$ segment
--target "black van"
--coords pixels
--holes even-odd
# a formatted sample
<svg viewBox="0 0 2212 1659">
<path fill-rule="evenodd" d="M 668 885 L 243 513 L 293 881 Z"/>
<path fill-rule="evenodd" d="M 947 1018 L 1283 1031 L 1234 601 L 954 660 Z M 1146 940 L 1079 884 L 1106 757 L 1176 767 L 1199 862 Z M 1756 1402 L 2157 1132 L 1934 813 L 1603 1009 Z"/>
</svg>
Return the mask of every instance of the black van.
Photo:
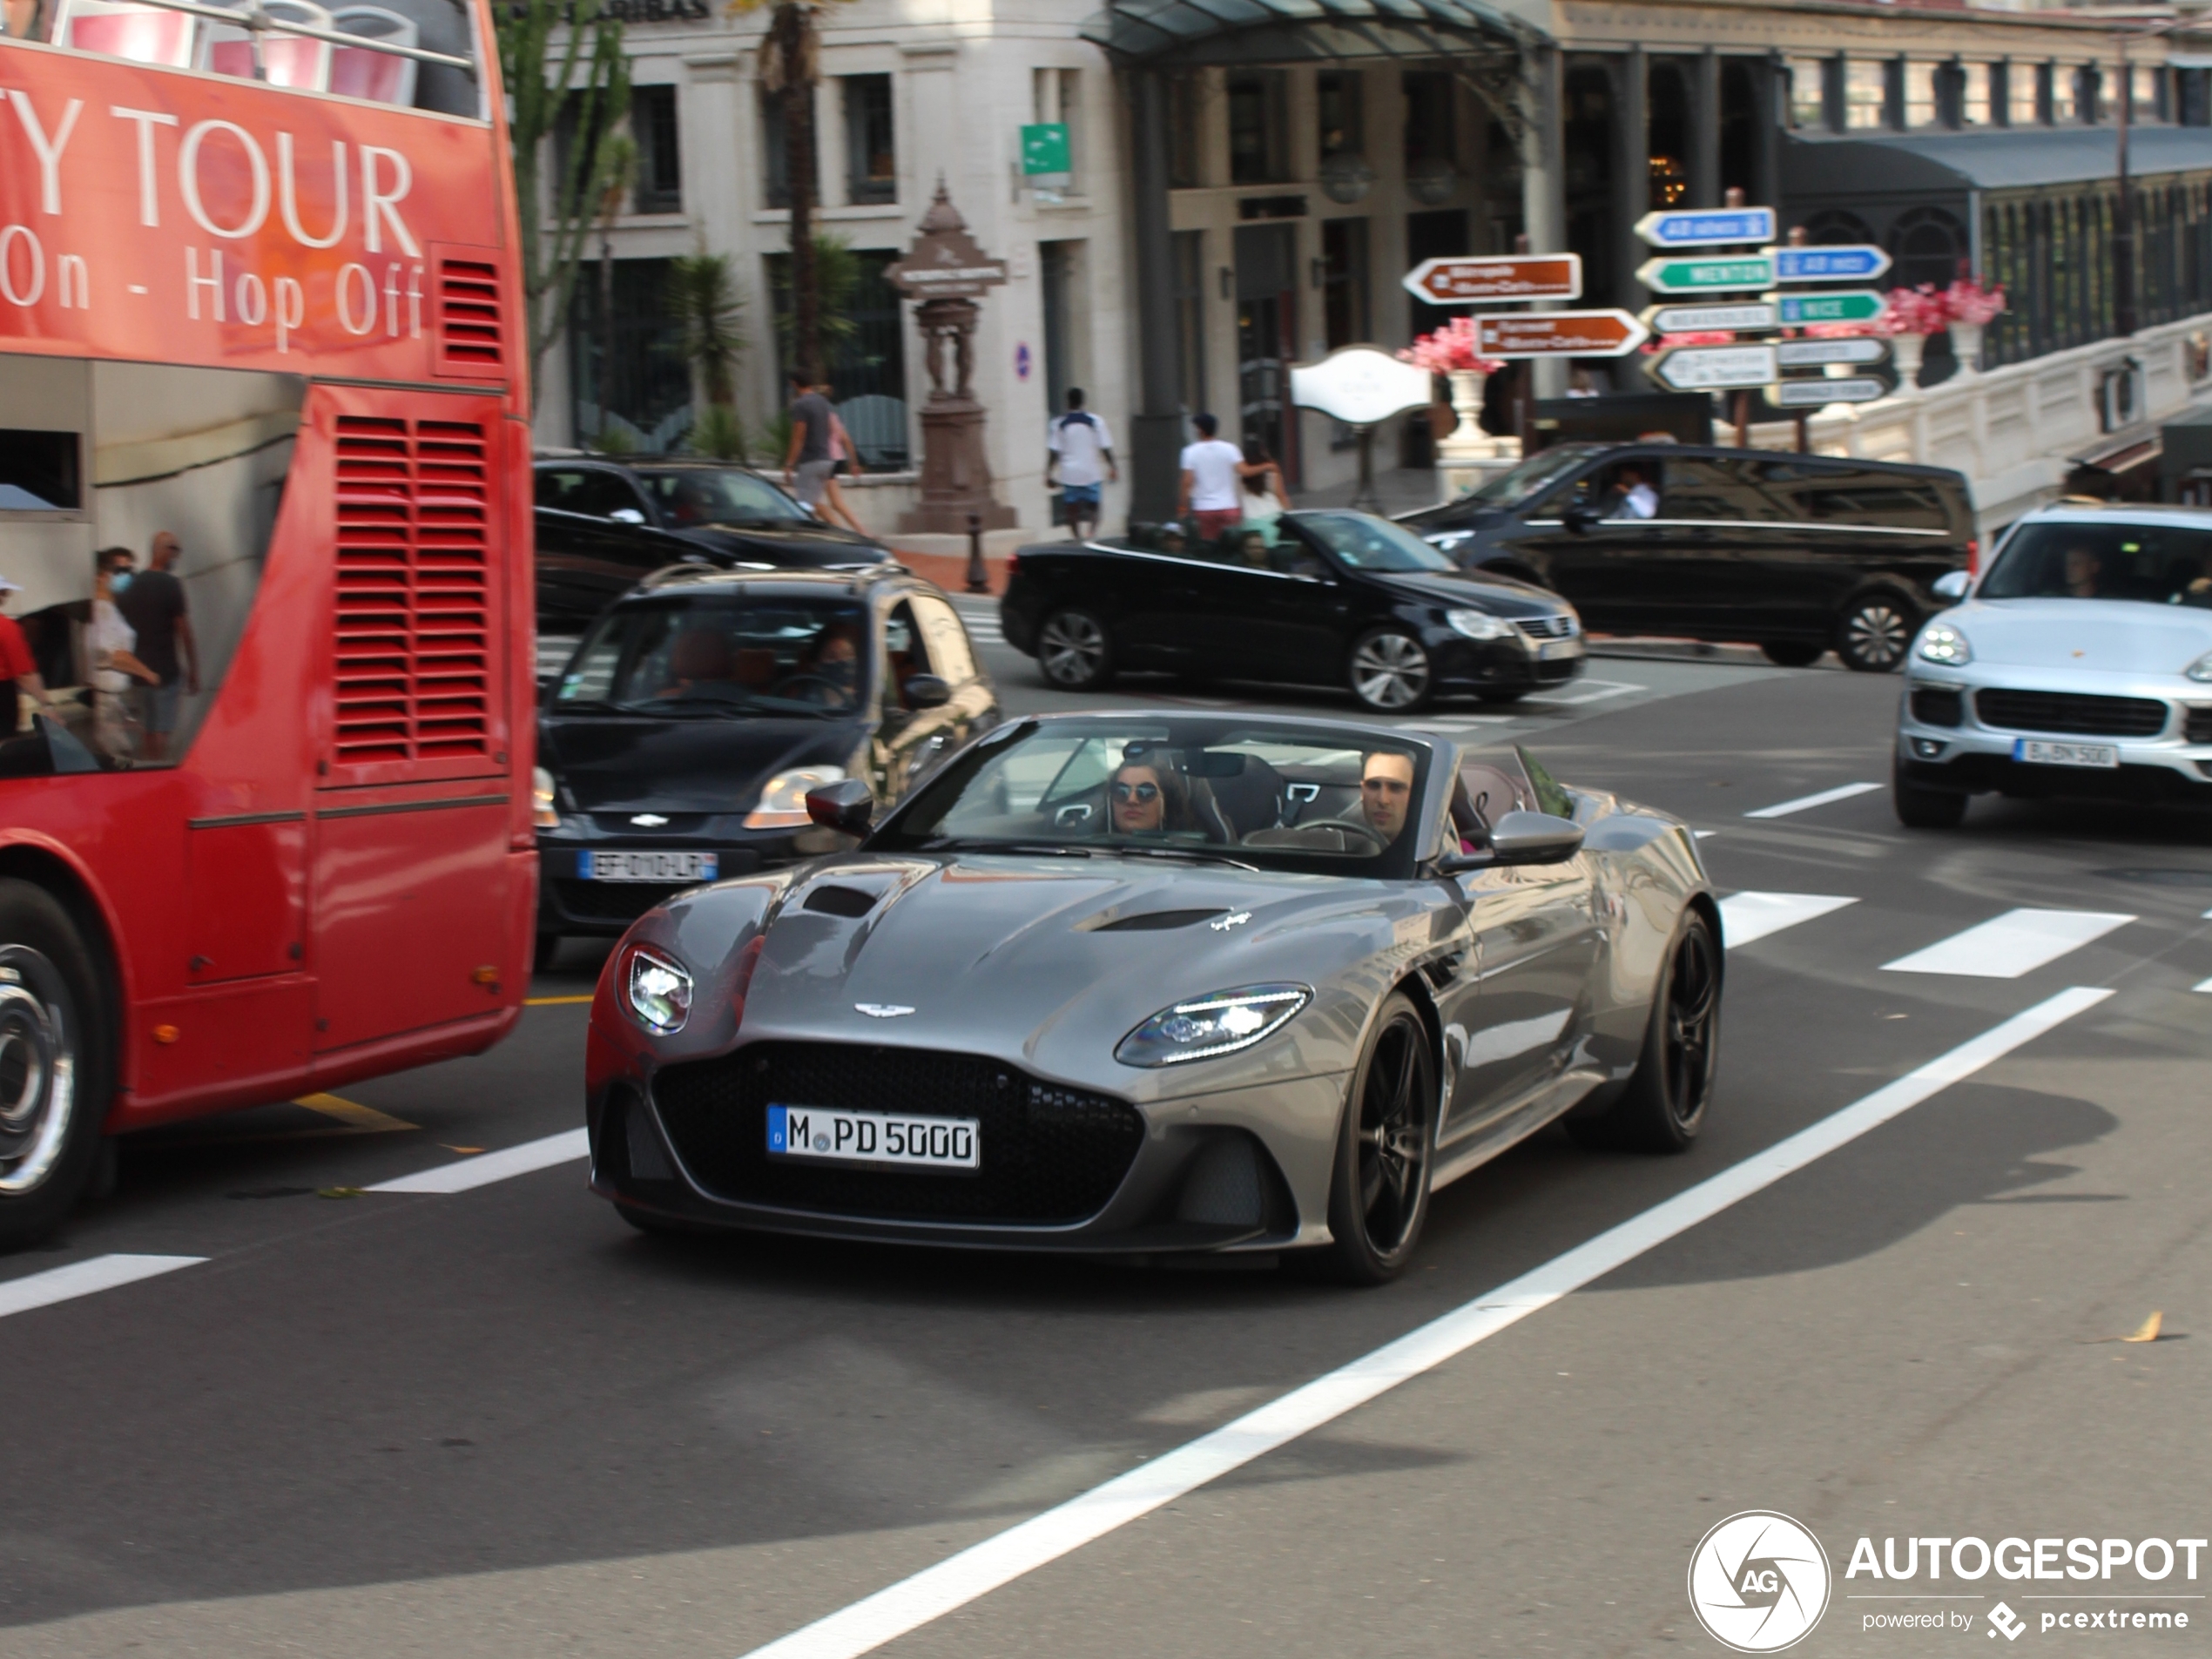
<svg viewBox="0 0 2212 1659">
<path fill-rule="evenodd" d="M 1573 602 L 1590 631 L 1758 644 L 1776 664 L 1806 665 L 1831 646 L 1851 669 L 1890 672 L 1902 663 L 1922 618 L 1946 604 L 1931 587 L 1946 572 L 1968 568 L 1977 546 L 1966 480 L 1951 469 L 1793 454 L 1661 443 L 1613 445 L 1565 443 L 1543 450 L 1457 501 L 1405 516 L 1400 521 L 1463 565 L 1540 583 Z"/>
</svg>

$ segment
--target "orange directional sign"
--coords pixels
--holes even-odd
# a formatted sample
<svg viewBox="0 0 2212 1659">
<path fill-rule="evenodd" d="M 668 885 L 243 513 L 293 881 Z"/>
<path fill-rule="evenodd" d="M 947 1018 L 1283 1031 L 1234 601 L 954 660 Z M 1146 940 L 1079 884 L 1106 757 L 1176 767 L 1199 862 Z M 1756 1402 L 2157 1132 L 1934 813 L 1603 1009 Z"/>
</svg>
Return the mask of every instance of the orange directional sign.
<svg viewBox="0 0 2212 1659">
<path fill-rule="evenodd" d="M 1432 303 L 1450 304 L 1484 300 L 1545 300 L 1577 299 L 1582 294 L 1581 255 L 1570 253 L 1559 254 L 1433 258 L 1425 260 L 1401 280 L 1407 290 Z"/>
<path fill-rule="evenodd" d="M 1561 356 L 1622 356 L 1635 351 L 1649 336 L 1649 330 L 1626 310 L 1609 309 L 1501 314 L 1476 317 L 1477 349 L 1484 357 L 1506 359 Z"/>
</svg>

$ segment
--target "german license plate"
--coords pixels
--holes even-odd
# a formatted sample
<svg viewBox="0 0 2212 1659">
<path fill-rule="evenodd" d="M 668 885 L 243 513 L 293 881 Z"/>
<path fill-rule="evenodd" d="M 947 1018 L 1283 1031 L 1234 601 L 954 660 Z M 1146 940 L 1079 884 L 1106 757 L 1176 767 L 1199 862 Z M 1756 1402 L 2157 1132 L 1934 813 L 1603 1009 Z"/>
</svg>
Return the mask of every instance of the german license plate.
<svg viewBox="0 0 2212 1659">
<path fill-rule="evenodd" d="M 1584 644 L 1579 637 L 1541 643 L 1538 649 L 1539 660 L 1552 660 L 1577 658 L 1584 654 Z"/>
<path fill-rule="evenodd" d="M 2040 765 L 2107 769 L 2116 769 L 2120 764 L 2116 745 L 2017 738 L 2014 743 L 2013 758 L 2017 761 Z"/>
<path fill-rule="evenodd" d="M 772 1157 L 887 1164 L 928 1169 L 980 1170 L 980 1119 L 911 1116 L 772 1103 L 767 1110 L 767 1150 Z"/>
<path fill-rule="evenodd" d="M 711 852 L 619 850 L 616 851 L 583 851 L 580 855 L 580 877 L 588 880 L 664 883 L 673 882 L 697 883 L 713 881 L 718 878 L 718 855 Z"/>
</svg>

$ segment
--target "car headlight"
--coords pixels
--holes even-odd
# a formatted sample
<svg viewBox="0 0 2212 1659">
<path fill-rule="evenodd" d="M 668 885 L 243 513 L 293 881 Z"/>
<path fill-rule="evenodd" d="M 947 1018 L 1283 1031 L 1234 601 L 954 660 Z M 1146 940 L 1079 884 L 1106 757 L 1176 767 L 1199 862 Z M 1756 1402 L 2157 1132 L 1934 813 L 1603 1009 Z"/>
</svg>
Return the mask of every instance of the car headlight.
<svg viewBox="0 0 2212 1659">
<path fill-rule="evenodd" d="M 1493 640 L 1513 637 L 1514 631 L 1512 623 L 1481 610 L 1470 609 L 1455 609 L 1445 612 L 1446 622 L 1453 631 L 1468 638 L 1479 640 Z"/>
<path fill-rule="evenodd" d="M 537 829 L 557 829 L 560 825 L 556 782 L 551 773 L 542 765 L 533 768 L 533 823 Z"/>
<path fill-rule="evenodd" d="M 1442 551 L 1449 553 L 1474 536 L 1474 532 L 1467 530 L 1452 530 L 1426 535 L 1424 539 Z"/>
<path fill-rule="evenodd" d="M 810 791 L 846 778 L 844 767 L 825 765 L 788 769 L 773 776 L 761 792 L 758 803 L 743 819 L 744 828 L 759 829 L 806 826 L 810 822 L 804 799 Z"/>
<path fill-rule="evenodd" d="M 1152 1067 L 1170 1065 L 1228 1054 L 1253 1046 L 1285 1024 L 1312 999 L 1309 988 L 1293 984 L 1264 984 L 1223 991 L 1177 1003 L 1152 1015 L 1121 1041 L 1115 1058 L 1126 1064 Z"/>
<path fill-rule="evenodd" d="M 1933 623 L 1923 631 L 1917 647 L 1917 655 L 1923 660 L 1946 666 L 1963 666 L 1973 661 L 1973 653 L 1967 639 L 1959 630 L 1946 624 Z"/>
<path fill-rule="evenodd" d="M 2208 653 L 2192 664 L 2184 671 L 2186 677 L 2194 681 L 2203 683 L 2212 683 L 2212 653 Z"/>
<path fill-rule="evenodd" d="M 689 973 L 674 961 L 646 947 L 631 947 L 622 976 L 623 999 L 631 1016 L 647 1030 L 662 1035 L 672 1034 L 683 1028 L 691 1005 L 693 985 Z"/>
</svg>

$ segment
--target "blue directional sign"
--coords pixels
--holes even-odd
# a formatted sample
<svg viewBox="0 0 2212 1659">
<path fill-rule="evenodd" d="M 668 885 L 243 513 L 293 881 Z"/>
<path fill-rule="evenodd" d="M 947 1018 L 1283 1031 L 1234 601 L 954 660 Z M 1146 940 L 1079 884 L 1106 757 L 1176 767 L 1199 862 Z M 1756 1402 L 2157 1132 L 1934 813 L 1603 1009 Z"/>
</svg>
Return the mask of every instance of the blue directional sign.
<svg viewBox="0 0 2212 1659">
<path fill-rule="evenodd" d="M 1737 244 L 1768 244 L 1776 239 L 1777 215 L 1770 207 L 1662 211 L 1649 212 L 1638 220 L 1635 231 L 1647 244 L 1658 248 L 1695 247 Z"/>
<path fill-rule="evenodd" d="M 1890 270 L 1891 257 L 1879 247 L 1865 244 L 1774 248 L 1771 256 L 1775 263 L 1775 280 L 1780 282 L 1804 282 L 1876 279 Z"/>
</svg>

